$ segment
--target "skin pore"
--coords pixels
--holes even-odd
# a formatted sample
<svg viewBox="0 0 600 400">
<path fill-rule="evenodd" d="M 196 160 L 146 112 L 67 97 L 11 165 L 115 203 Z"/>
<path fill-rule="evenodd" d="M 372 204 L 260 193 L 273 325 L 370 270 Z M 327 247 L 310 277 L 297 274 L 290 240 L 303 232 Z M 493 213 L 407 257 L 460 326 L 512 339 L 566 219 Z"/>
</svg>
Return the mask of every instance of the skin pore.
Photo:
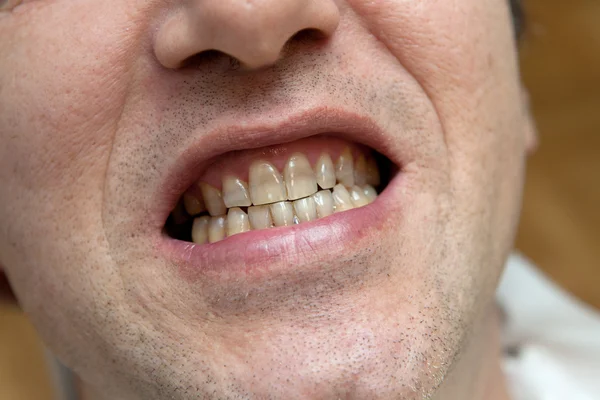
<svg viewBox="0 0 600 400">
<path fill-rule="evenodd" d="M 50 349 L 80 377 L 89 399 L 235 399 L 258 398 L 507 399 L 500 369 L 498 322 L 493 293 L 512 245 L 518 218 L 526 153 L 534 144 L 534 133 L 522 98 L 509 5 L 505 0 L 325 0 L 304 2 L 293 0 L 220 0 L 128 1 L 9 0 L 0 13 L 0 193 L 0 260 L 19 301 Z M 347 216 L 366 220 L 360 234 L 338 242 L 333 228 L 307 229 L 313 251 L 293 245 L 296 231 L 280 231 L 290 239 L 245 276 L 221 272 L 240 263 L 236 258 L 212 265 L 217 272 L 209 274 L 170 254 L 162 230 L 167 214 L 188 184 L 174 172 L 190 153 L 203 160 L 241 143 L 249 146 L 262 131 L 270 141 L 287 134 L 286 125 L 294 118 L 307 126 L 318 122 L 344 132 L 342 119 L 367 120 L 378 127 L 370 139 L 400 166 L 400 173 L 374 204 Z"/>
</svg>

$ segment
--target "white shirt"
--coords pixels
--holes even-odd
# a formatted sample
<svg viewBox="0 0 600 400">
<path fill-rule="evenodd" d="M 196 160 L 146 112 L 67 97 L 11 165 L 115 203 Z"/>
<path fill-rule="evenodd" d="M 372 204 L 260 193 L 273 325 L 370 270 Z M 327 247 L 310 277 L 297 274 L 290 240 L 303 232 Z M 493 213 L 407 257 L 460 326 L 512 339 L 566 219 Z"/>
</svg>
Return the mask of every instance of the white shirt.
<svg viewBox="0 0 600 400">
<path fill-rule="evenodd" d="M 509 258 L 503 278 L 497 292 L 497 298 L 506 315 L 503 338 L 506 354 L 504 361 L 504 369 L 513 400 L 600 400 L 600 313 L 571 296 L 547 278 L 522 256 L 514 255 Z M 58 392 L 58 398 L 64 400 L 77 400 L 77 395 L 72 374 L 52 357 L 53 374 Z"/>
<path fill-rule="evenodd" d="M 504 327 L 503 339 L 507 354 L 504 361 L 504 369 L 514 400 L 600 400 L 600 313 L 572 296 L 552 282 L 523 257 L 519 255 L 515 255 L 510 258 L 505 272 L 497 292 L 497 297 L 507 316 Z"/>
</svg>

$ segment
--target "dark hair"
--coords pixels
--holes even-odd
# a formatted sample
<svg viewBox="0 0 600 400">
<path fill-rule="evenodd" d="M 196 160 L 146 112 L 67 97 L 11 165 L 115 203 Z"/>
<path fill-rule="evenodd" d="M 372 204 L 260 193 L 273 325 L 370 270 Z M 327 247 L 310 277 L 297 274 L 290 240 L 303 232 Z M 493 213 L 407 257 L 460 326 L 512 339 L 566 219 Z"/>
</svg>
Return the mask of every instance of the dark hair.
<svg viewBox="0 0 600 400">
<path fill-rule="evenodd" d="M 510 5 L 512 14 L 515 36 L 518 40 L 523 35 L 524 31 L 524 15 L 523 8 L 521 0 L 510 0 Z"/>
</svg>

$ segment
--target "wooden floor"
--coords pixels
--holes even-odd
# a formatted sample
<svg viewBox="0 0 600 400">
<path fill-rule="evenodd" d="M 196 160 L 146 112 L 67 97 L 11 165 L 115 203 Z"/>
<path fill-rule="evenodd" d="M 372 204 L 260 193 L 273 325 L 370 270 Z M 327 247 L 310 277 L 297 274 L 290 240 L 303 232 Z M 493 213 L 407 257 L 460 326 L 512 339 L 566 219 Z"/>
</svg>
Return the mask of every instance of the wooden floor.
<svg viewBox="0 0 600 400">
<path fill-rule="evenodd" d="M 541 142 L 539 150 L 530 162 L 521 227 L 517 243 L 518 248 L 561 284 L 585 301 L 600 308 L 600 174 L 600 0 L 526 0 L 529 29 L 522 51 L 523 78 L 531 92 L 533 109 L 538 122 Z M 50 388 L 44 368 L 41 346 L 29 323 L 15 308 L 0 304 L 0 400 L 51 400 Z"/>
</svg>

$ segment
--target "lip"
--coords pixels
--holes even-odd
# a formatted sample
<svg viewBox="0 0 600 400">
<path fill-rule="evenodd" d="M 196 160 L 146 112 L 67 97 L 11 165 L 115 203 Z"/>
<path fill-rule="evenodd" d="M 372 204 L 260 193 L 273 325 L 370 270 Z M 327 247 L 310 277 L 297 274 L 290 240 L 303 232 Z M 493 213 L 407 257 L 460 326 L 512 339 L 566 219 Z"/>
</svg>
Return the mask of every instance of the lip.
<svg viewBox="0 0 600 400">
<path fill-rule="evenodd" d="M 380 234 L 391 212 L 398 219 L 398 208 L 404 207 L 395 199 L 403 182 L 402 166 L 407 164 L 406 154 L 399 154 L 390 147 L 390 136 L 369 117 L 328 107 L 321 107 L 302 112 L 274 122 L 226 126 L 203 134 L 181 155 L 167 174 L 158 197 L 155 223 L 162 228 L 169 214 L 184 191 L 195 182 L 201 172 L 214 157 L 231 151 L 256 148 L 285 143 L 320 134 L 327 134 L 369 146 L 385 156 L 401 169 L 374 202 L 366 206 L 295 226 L 245 232 L 215 243 L 200 245 L 175 239 L 163 233 L 155 246 L 158 251 L 180 266 L 180 271 L 188 278 L 214 275 L 236 278 L 258 277 L 295 266 L 308 264 L 313 261 L 329 259 L 340 251 L 360 246 L 360 242 L 374 235 Z"/>
</svg>

